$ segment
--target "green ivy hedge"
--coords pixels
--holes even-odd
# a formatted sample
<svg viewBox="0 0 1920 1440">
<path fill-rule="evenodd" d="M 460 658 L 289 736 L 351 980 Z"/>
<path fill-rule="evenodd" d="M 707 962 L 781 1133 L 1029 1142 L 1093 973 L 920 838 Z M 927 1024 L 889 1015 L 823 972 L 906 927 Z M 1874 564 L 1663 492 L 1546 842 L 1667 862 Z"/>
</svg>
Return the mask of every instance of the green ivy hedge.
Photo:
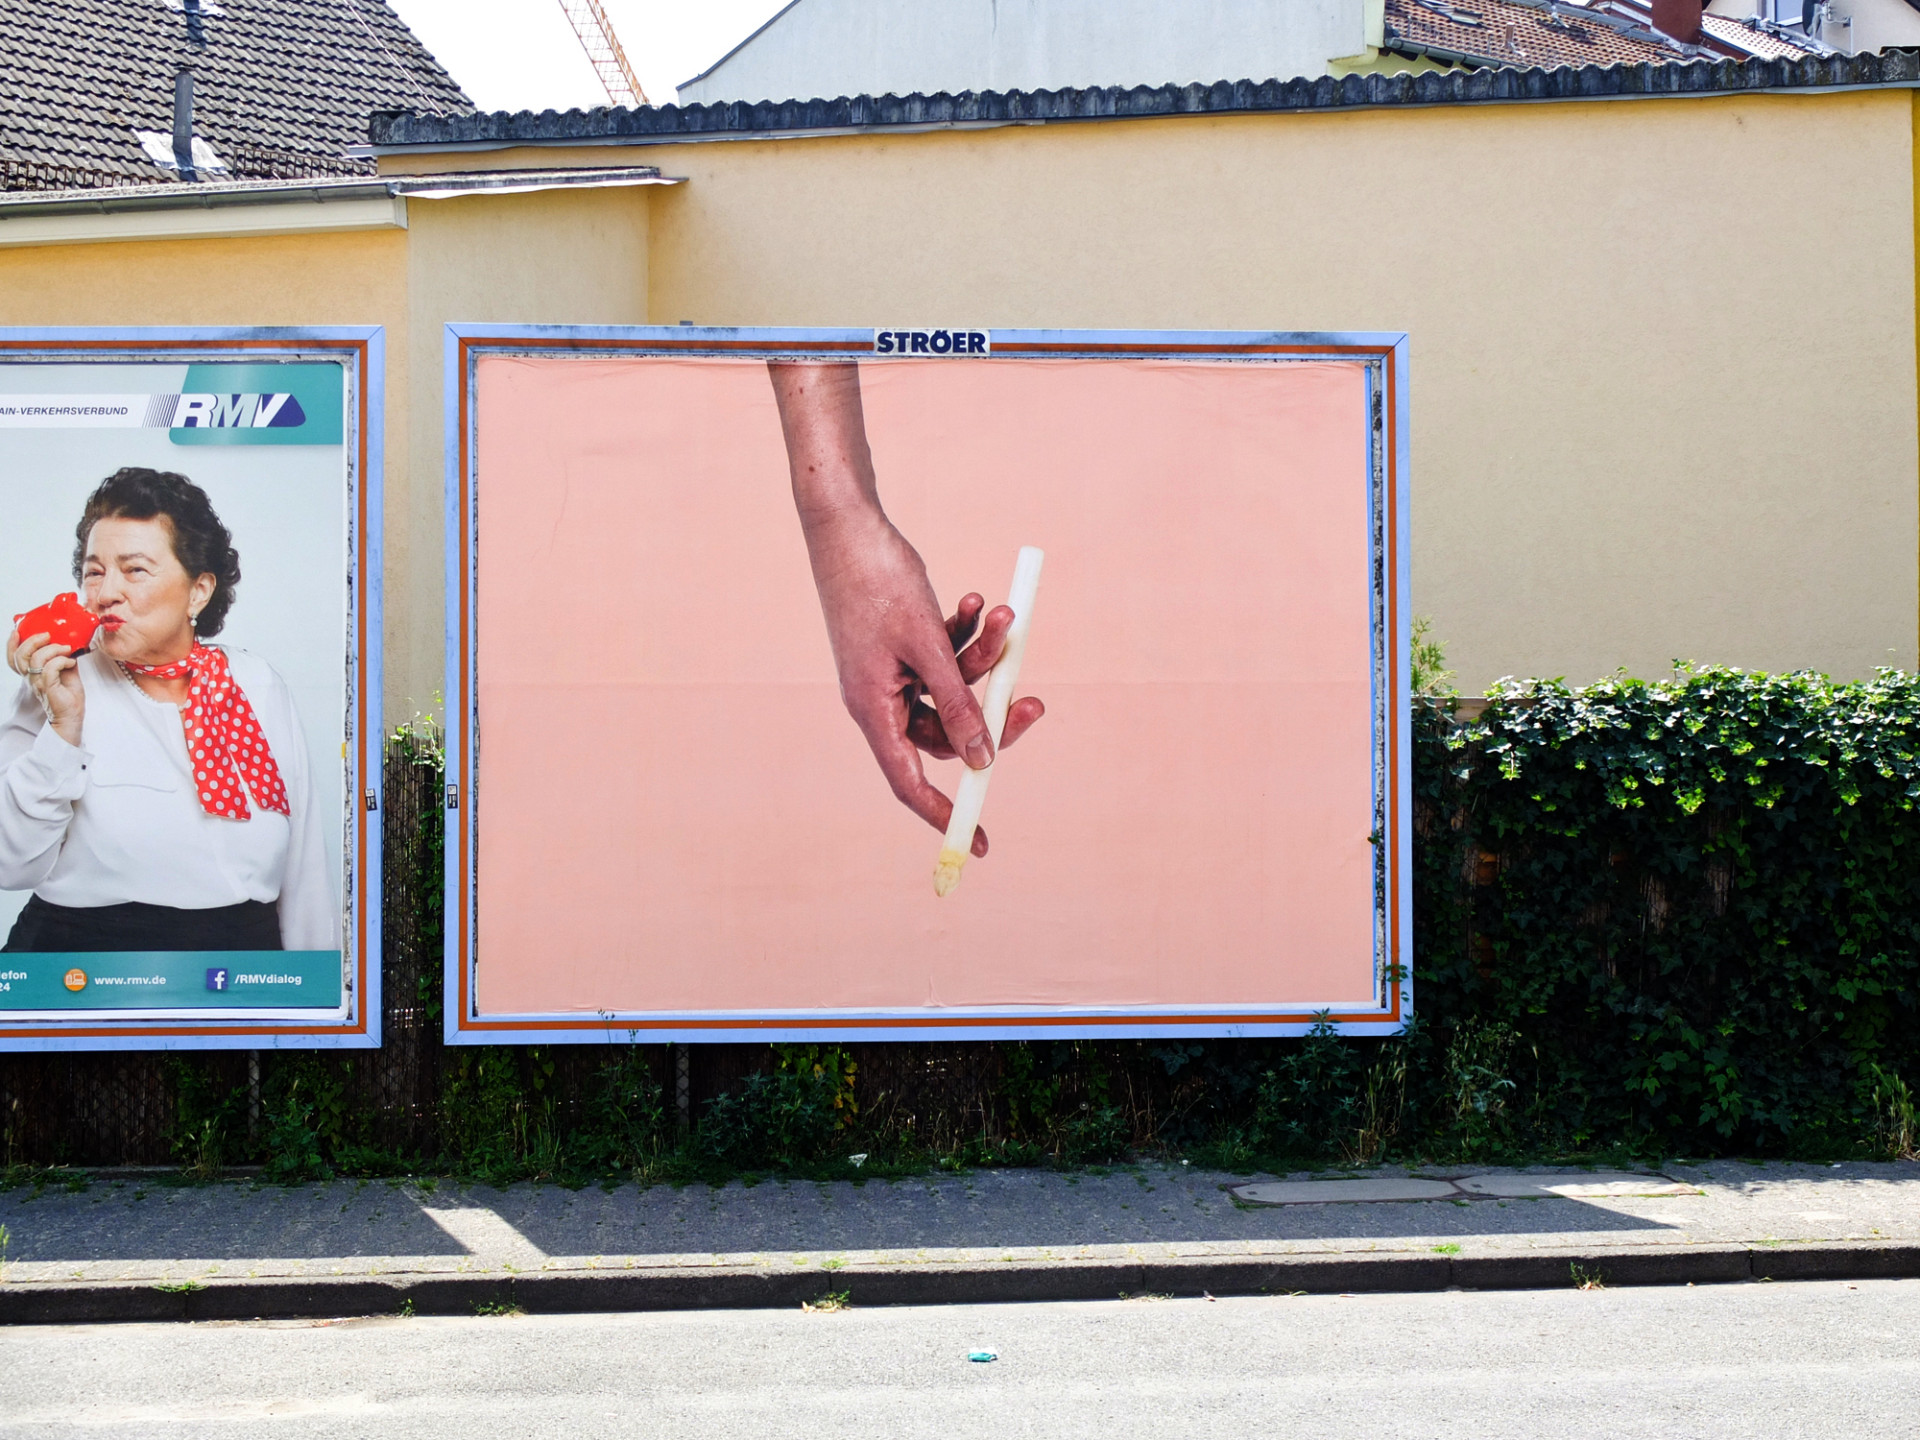
<svg viewBox="0 0 1920 1440">
<path fill-rule="evenodd" d="M 1853 1145 L 1910 1148 L 1912 1110 L 1903 1079 L 1920 1066 L 1920 679 L 1888 670 L 1867 683 L 1837 684 L 1817 675 L 1686 669 L 1659 683 L 1620 678 L 1578 688 L 1547 682 L 1501 683 L 1480 715 L 1461 723 L 1447 706 L 1422 705 L 1416 722 L 1416 1011 L 1436 1036 L 1475 1036 L 1513 1086 L 1502 1107 L 1510 1132 L 1537 1147 L 1572 1149 L 1619 1142 L 1669 1150 L 1830 1153 Z"/>
</svg>

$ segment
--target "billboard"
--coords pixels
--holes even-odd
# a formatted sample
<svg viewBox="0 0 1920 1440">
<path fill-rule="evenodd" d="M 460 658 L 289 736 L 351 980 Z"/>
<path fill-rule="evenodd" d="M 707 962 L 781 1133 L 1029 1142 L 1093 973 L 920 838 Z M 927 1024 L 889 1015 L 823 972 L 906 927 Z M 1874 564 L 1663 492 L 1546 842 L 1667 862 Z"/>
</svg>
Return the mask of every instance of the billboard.
<svg viewBox="0 0 1920 1440">
<path fill-rule="evenodd" d="M 1354 1033 L 1389 1033 L 1408 1017 L 1407 403 L 1404 337 L 1393 335 L 449 326 L 447 1039 L 462 1042 L 1283 1034 L 1327 1019 Z"/>
<path fill-rule="evenodd" d="M 8 691 L 0 722 L 0 1049 L 238 1048 L 378 1045 L 379 853 L 378 571 L 381 331 L 355 330 L 0 330 L 0 577 L 6 589 Z"/>
</svg>

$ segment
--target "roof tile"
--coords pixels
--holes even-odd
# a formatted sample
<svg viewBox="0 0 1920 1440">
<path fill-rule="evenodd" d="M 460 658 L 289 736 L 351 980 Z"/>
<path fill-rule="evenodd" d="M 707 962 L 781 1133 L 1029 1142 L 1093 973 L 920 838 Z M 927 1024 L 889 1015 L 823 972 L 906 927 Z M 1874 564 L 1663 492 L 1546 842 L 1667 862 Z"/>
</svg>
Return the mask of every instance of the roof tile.
<svg viewBox="0 0 1920 1440">
<path fill-rule="evenodd" d="M 236 175 L 346 174 L 367 167 L 346 157 L 346 147 L 364 142 L 371 112 L 398 107 L 441 116 L 472 113 L 472 102 L 383 0 L 220 0 L 219 12 L 194 18 L 157 0 L 0 0 L 0 190 L 170 181 L 177 177 L 146 157 L 135 131 L 171 131 L 174 75 L 183 64 L 195 73 L 195 133 L 225 159 Z"/>
</svg>

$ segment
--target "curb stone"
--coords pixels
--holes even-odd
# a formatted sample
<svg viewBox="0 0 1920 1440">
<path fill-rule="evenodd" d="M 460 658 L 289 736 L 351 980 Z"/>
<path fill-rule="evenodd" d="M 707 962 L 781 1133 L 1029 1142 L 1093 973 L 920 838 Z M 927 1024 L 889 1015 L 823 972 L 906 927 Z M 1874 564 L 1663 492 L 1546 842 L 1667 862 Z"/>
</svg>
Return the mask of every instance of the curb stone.
<svg viewBox="0 0 1920 1440">
<path fill-rule="evenodd" d="M 848 1267 L 838 1271 L 730 1268 L 544 1272 L 506 1276 L 314 1277 L 209 1281 L 194 1290 L 167 1290 L 142 1282 L 0 1284 L 0 1325 L 338 1317 L 345 1315 L 474 1315 L 484 1308 L 516 1308 L 544 1314 L 732 1308 L 793 1308 L 829 1289 L 845 1289 L 855 1305 L 975 1304 L 1112 1299 L 1124 1295 L 1222 1296 L 1303 1293 L 1432 1292 L 1450 1289 L 1556 1289 L 1570 1286 L 1574 1267 L 1609 1286 L 1706 1284 L 1751 1281 L 1920 1277 L 1920 1245 L 1908 1242 L 1700 1246 L 1631 1250 L 1542 1250 L 1500 1255 L 1456 1256 L 1398 1253 L 1218 1257 L 1186 1259 Z"/>
<path fill-rule="evenodd" d="M 1773 1280 L 1910 1278 L 1920 1276 L 1920 1245 L 1912 1242 L 1846 1242 L 1835 1244 L 1789 1244 L 1751 1247 L 1752 1278 Z"/>
</svg>

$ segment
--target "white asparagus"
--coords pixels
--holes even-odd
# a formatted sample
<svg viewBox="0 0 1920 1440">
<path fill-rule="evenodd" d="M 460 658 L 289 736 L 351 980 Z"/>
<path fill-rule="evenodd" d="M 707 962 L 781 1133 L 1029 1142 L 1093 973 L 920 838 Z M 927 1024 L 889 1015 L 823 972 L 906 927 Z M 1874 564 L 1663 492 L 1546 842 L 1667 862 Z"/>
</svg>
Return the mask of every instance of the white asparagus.
<svg viewBox="0 0 1920 1440">
<path fill-rule="evenodd" d="M 936 865 L 934 885 L 936 895 L 943 898 L 957 888 L 983 808 L 1027 642 L 1045 551 L 1029 545 L 1020 549 L 1007 603 L 1015 614 L 1000 656 L 989 673 L 983 703 L 984 718 L 995 747 L 995 762 L 982 769 L 964 769 L 955 796 L 953 812 Z"/>
</svg>

